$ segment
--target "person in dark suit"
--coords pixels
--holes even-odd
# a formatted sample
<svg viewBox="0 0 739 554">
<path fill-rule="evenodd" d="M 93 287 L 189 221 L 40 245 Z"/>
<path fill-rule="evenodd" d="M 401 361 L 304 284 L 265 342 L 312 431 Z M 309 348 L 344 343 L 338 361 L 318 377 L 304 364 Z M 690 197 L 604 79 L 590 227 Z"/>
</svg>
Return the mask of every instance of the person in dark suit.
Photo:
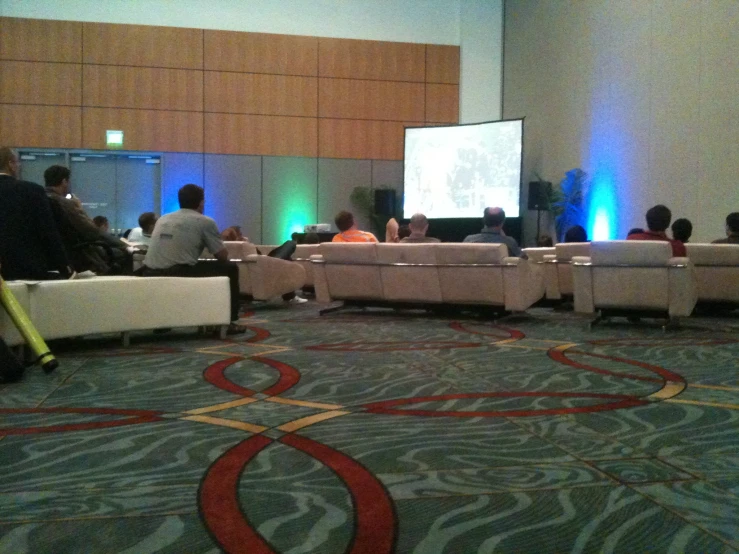
<svg viewBox="0 0 739 554">
<path fill-rule="evenodd" d="M 2 264 L 0 271 L 5 280 L 40 280 L 69 277 L 71 272 L 68 261 L 44 188 L 34 183 L 17 179 L 20 166 L 20 160 L 17 152 L 4 146 L 0 151 L 0 260 Z"/>
</svg>

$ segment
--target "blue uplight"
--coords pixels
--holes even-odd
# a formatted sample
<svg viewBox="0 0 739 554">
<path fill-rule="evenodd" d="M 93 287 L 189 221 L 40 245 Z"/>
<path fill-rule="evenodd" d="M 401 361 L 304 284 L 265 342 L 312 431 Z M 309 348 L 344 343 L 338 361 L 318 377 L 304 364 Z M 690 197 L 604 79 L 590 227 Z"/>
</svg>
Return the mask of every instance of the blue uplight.
<svg viewBox="0 0 739 554">
<path fill-rule="evenodd" d="M 587 214 L 587 232 L 591 240 L 610 240 L 616 238 L 617 218 L 617 211 L 613 180 L 612 176 L 601 170 L 593 178 L 590 184 Z"/>
</svg>

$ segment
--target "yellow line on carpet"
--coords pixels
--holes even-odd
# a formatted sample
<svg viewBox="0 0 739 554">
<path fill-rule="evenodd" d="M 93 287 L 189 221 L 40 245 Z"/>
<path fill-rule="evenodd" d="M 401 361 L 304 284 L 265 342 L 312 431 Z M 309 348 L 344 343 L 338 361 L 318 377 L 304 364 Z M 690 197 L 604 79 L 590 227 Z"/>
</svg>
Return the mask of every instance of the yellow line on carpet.
<svg viewBox="0 0 739 554">
<path fill-rule="evenodd" d="M 666 400 L 672 398 L 680 393 L 685 390 L 686 384 L 682 382 L 668 381 L 663 388 L 649 395 L 645 398 L 655 400 Z"/>
<path fill-rule="evenodd" d="M 269 428 L 262 426 L 245 422 L 241 422 L 233 420 L 208 416 L 196 415 L 192 416 L 186 416 L 179 419 L 221 426 L 228 427 L 252 433 L 261 433 Z"/>
<path fill-rule="evenodd" d="M 682 399 L 670 399 L 665 402 L 680 403 L 692 405 L 704 406 L 724 408 L 736 410 L 739 410 L 739 404 L 731 404 L 711 402 L 706 402 L 690 400 Z"/>
<path fill-rule="evenodd" d="M 347 415 L 352 412 L 338 411 L 331 411 L 317 414 L 292 421 L 277 427 L 277 429 L 286 432 L 293 432 L 316 423 L 340 416 Z"/>
<path fill-rule="evenodd" d="M 578 343 L 567 343 L 554 347 L 554 350 L 559 351 L 563 351 L 573 347 L 577 347 Z"/>
<path fill-rule="evenodd" d="M 692 383 L 687 386 L 690 388 L 698 388 L 714 390 L 730 391 L 734 391 L 739 392 L 739 387 L 732 387 L 726 386 L 712 385 L 692 384 Z"/>
<path fill-rule="evenodd" d="M 185 411 L 184 413 L 188 414 L 195 415 L 213 412 L 236 407 L 256 402 L 259 400 L 255 398 L 244 398 L 232 401 L 200 408 Z"/>
<path fill-rule="evenodd" d="M 276 397 L 272 397 L 266 398 L 265 401 L 288 405 L 331 410 L 336 410 L 344 407 L 342 405 L 322 403 L 289 399 L 274 396 Z"/>
</svg>

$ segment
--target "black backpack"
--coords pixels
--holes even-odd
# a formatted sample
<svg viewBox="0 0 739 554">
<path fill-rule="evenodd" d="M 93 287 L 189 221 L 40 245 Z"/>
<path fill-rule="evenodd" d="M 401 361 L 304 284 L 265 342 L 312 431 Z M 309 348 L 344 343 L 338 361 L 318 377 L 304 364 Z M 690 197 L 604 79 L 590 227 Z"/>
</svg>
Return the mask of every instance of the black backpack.
<svg viewBox="0 0 739 554">
<path fill-rule="evenodd" d="M 24 367 L 11 351 L 4 341 L 0 337 L 0 384 L 16 382 L 20 380 L 22 376 Z"/>
</svg>

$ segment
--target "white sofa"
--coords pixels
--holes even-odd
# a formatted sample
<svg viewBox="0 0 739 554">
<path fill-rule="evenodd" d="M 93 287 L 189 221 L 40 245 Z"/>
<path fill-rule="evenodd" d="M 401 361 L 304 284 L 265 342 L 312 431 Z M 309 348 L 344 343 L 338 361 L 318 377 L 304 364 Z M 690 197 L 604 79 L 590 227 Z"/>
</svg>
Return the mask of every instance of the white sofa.
<svg viewBox="0 0 739 554">
<path fill-rule="evenodd" d="M 135 277 L 111 276 L 68 280 L 32 282 L 28 281 L 8 283 L 44 340 L 105 333 L 122 333 L 126 345 L 131 331 L 176 327 L 200 326 L 219 326 L 223 337 L 230 320 L 230 294 L 228 277 L 191 278 L 169 277 Z M 10 344 L 21 344 L 11 323 L 4 322 L 0 328 L 3 338 Z"/>
<path fill-rule="evenodd" d="M 274 247 L 258 246 L 248 242 L 238 241 L 225 241 L 224 245 L 228 251 L 229 260 L 235 262 L 239 269 L 239 289 L 241 294 L 250 296 L 255 299 L 265 301 L 302 288 L 306 283 L 306 272 L 304 267 L 299 263 L 268 257 L 266 254 Z M 206 251 L 202 257 L 212 258 L 212 254 Z M 261 252 L 265 255 L 257 255 L 257 248 Z"/>
<path fill-rule="evenodd" d="M 690 315 L 696 303 L 696 288 L 694 271 L 689 258 L 672 257 L 671 245 L 665 241 L 595 241 L 590 243 L 590 257 L 574 256 L 571 264 L 573 283 L 575 312 L 600 314 L 593 323 L 613 315 L 624 315 L 669 317 L 672 325 L 677 324 L 677 318 Z"/>
<path fill-rule="evenodd" d="M 560 300 L 564 297 L 570 297 L 574 294 L 573 287 L 573 281 L 571 264 L 574 256 L 590 256 L 590 242 L 582 243 L 560 243 L 554 246 L 554 252 L 544 256 L 544 269 L 545 275 L 544 279 L 546 290 L 546 298 L 549 300 Z"/>
<path fill-rule="evenodd" d="M 696 244 L 686 243 L 687 255 L 695 269 L 698 301 L 705 302 L 739 305 L 739 244 Z"/>
<path fill-rule="evenodd" d="M 346 305 L 372 306 L 377 305 L 434 307 L 442 305 L 461 306 L 482 306 L 499 310 L 523 312 L 541 297 L 542 286 L 528 260 L 508 256 L 507 247 L 501 244 L 450 243 L 426 244 L 409 244 L 321 243 L 320 254 L 311 258 L 315 282 L 316 298 L 321 304 L 343 299 Z"/>
</svg>

